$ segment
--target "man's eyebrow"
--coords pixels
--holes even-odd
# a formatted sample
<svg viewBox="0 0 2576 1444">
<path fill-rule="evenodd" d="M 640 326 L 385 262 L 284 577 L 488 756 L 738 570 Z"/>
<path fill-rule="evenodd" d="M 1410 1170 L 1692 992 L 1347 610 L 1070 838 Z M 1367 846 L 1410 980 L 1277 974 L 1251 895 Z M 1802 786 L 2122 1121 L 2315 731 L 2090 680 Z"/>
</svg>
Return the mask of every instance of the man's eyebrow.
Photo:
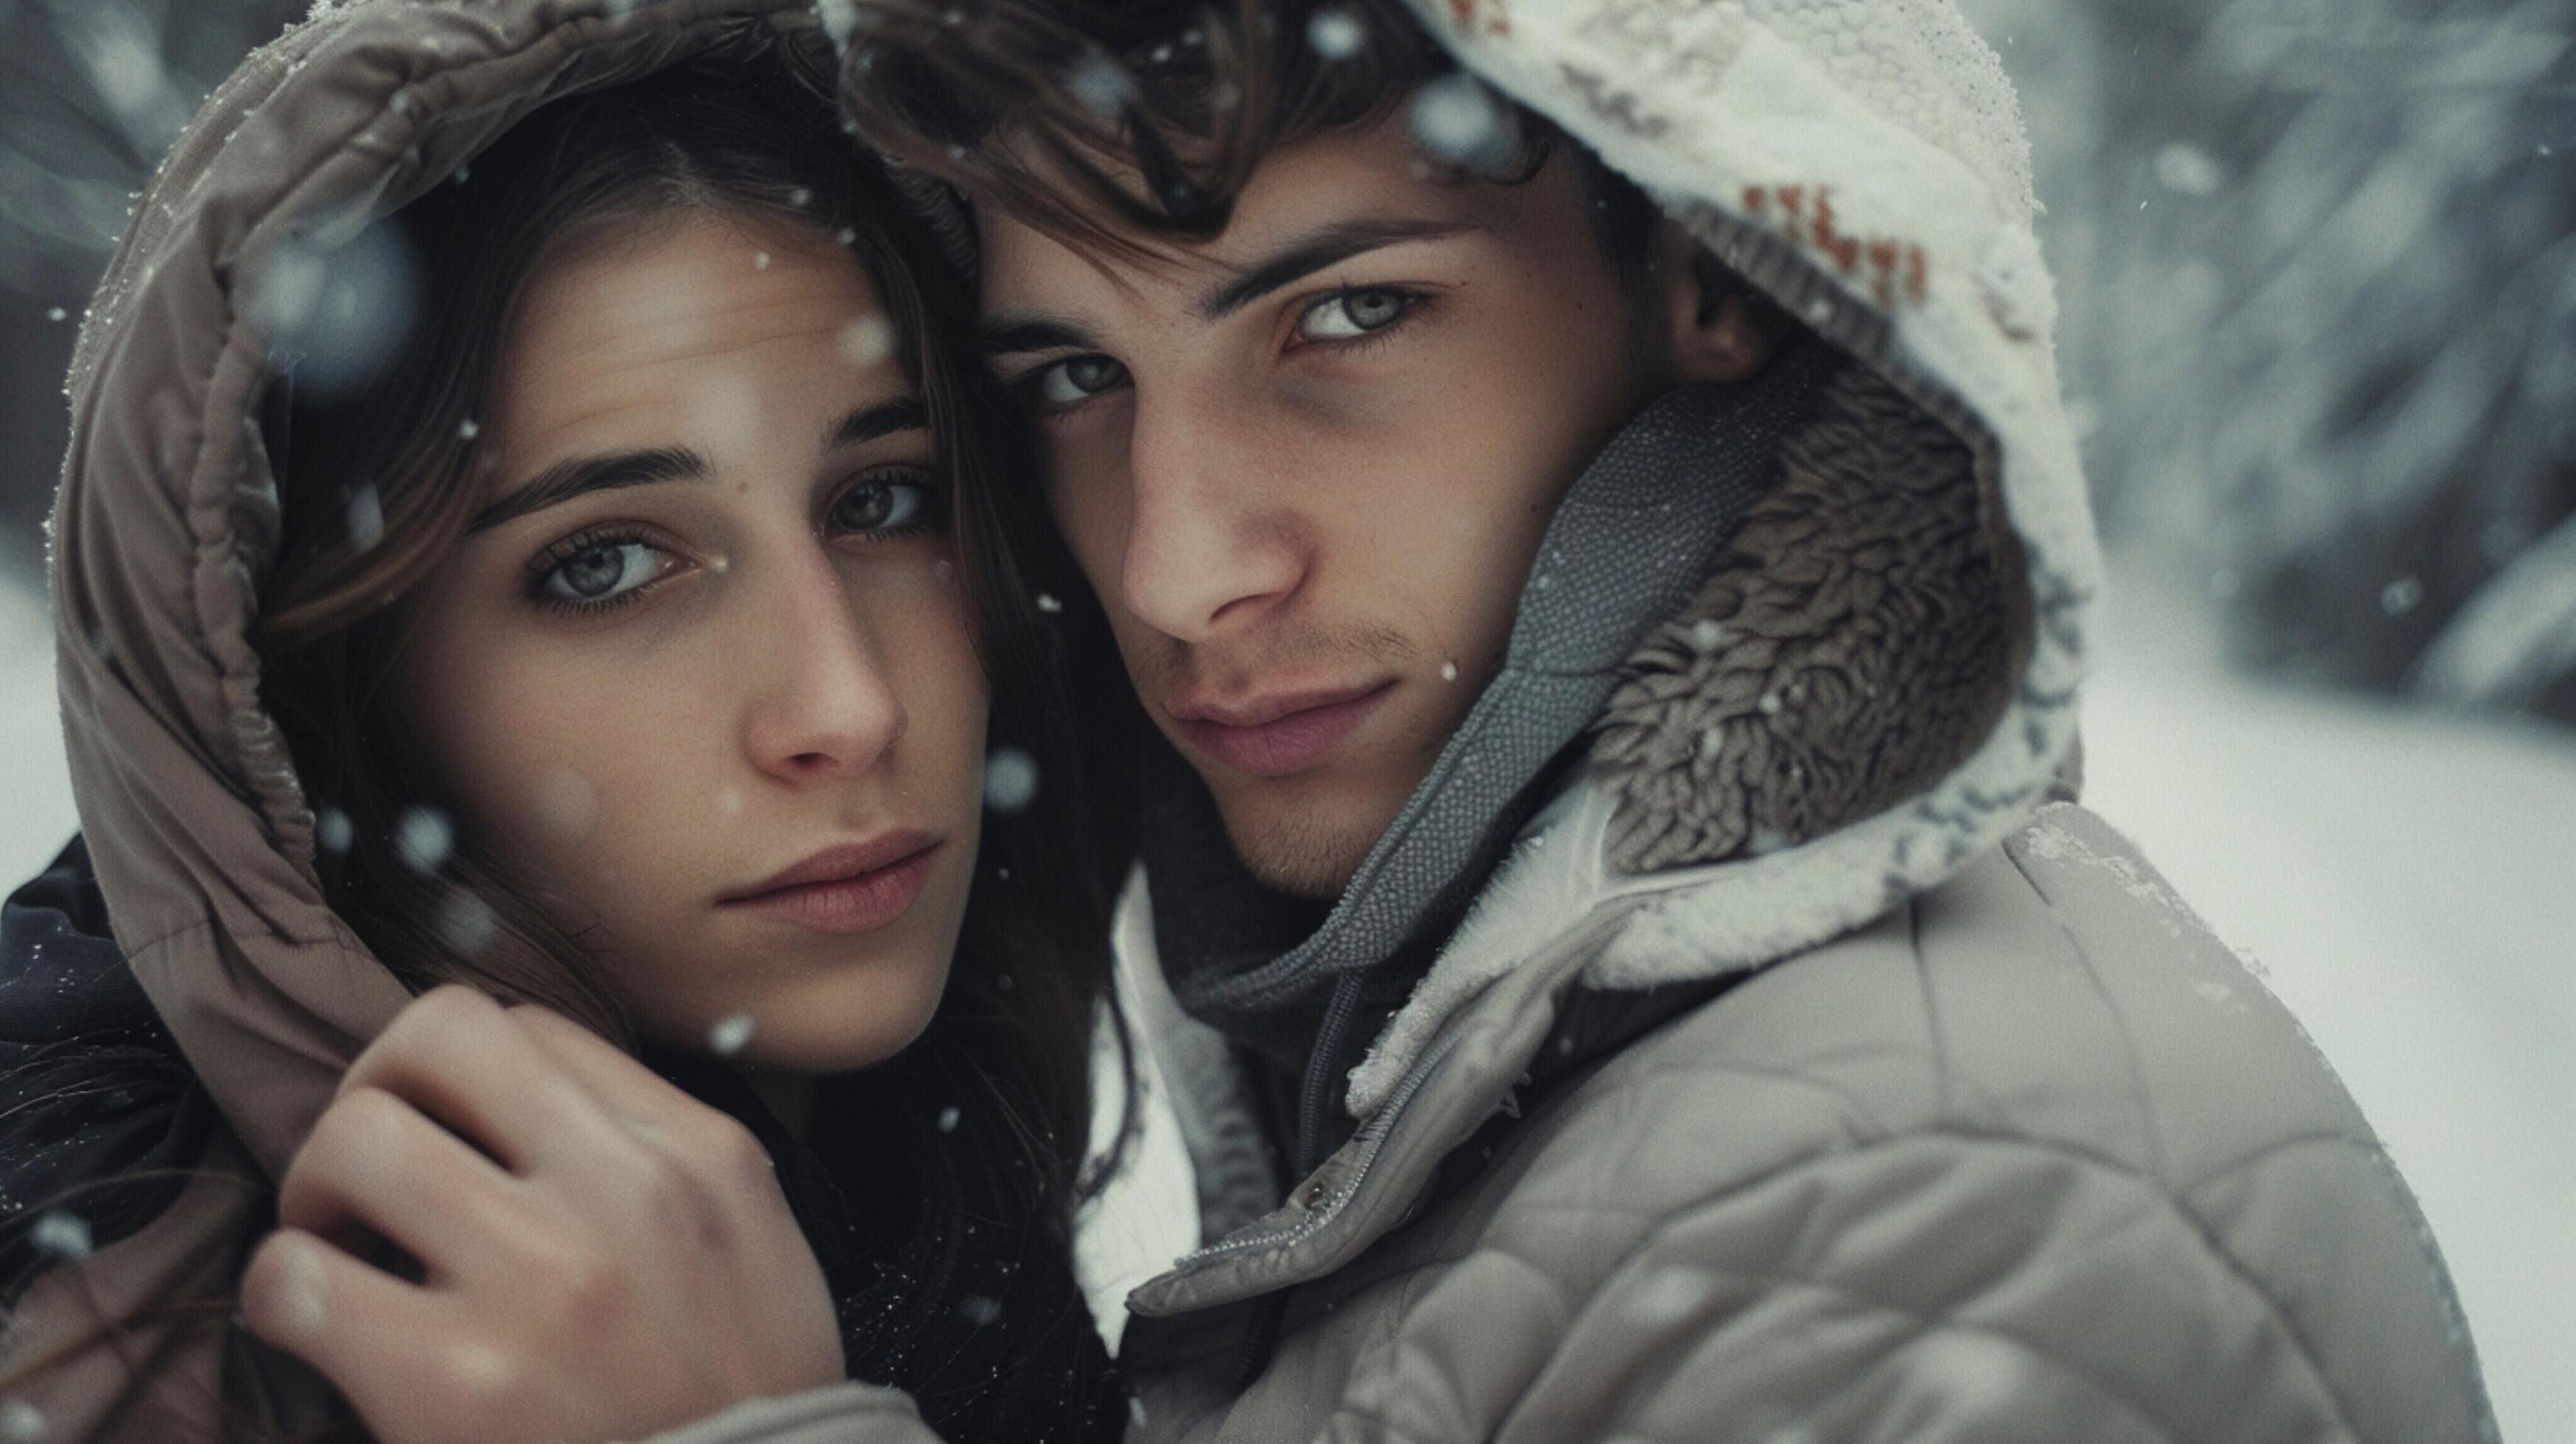
<svg viewBox="0 0 2576 1444">
<path fill-rule="evenodd" d="M 1476 228 L 1473 223 L 1455 219 L 1416 219 L 1368 218 L 1335 223 L 1295 239 L 1267 259 L 1245 268 L 1233 279 L 1216 286 L 1198 303 L 1201 319 L 1213 322 L 1259 298 L 1351 257 L 1386 246 L 1411 241 L 1442 238 Z"/>
<path fill-rule="evenodd" d="M 863 444 L 897 432 L 926 428 L 928 424 L 926 407 L 918 398 L 907 396 L 874 405 L 860 407 L 826 429 L 820 446 L 825 451 Z"/>
<path fill-rule="evenodd" d="M 1068 323 L 1037 317 L 1004 315 L 984 325 L 980 343 L 983 354 L 990 359 L 1012 354 L 1059 349 L 1096 350 L 1093 340 L 1085 333 Z"/>
<path fill-rule="evenodd" d="M 656 448 L 613 454 L 569 459 L 547 468 L 527 484 L 481 509 L 469 521 L 468 532 L 480 532 L 592 492 L 709 476 L 710 469 L 701 454 L 685 448 Z"/>
</svg>

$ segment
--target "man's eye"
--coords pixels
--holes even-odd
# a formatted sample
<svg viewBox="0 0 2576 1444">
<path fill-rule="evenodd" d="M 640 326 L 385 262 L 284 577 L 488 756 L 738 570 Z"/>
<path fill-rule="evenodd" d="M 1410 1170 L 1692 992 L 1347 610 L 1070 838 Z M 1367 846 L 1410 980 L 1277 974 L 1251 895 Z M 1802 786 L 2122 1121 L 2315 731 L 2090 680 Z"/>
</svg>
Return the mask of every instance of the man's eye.
<svg viewBox="0 0 2576 1444">
<path fill-rule="evenodd" d="M 1340 292 L 1312 303 L 1298 319 L 1298 336 L 1308 341 L 1350 339 L 1384 329 L 1402 317 L 1414 305 L 1414 294 L 1398 289 L 1365 289 Z"/>
<path fill-rule="evenodd" d="M 1126 370 L 1119 362 L 1103 355 L 1083 355 L 1065 359 L 1043 368 L 1034 380 L 1036 395 L 1041 404 L 1051 409 L 1071 406 L 1113 388 L 1126 378 Z"/>
</svg>

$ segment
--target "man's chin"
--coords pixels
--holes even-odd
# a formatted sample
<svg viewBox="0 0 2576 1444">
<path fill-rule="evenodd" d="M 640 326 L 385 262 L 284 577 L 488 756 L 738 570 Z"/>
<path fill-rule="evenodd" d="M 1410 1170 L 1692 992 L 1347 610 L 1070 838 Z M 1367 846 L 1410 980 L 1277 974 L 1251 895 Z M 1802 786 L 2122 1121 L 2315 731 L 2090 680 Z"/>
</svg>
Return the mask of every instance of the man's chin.
<svg viewBox="0 0 2576 1444">
<path fill-rule="evenodd" d="M 1390 819 L 1374 815 L 1349 817 L 1327 809 L 1237 807 L 1225 808 L 1227 830 L 1239 860 L 1262 886 L 1291 897 L 1326 902 L 1339 898 Z"/>
</svg>

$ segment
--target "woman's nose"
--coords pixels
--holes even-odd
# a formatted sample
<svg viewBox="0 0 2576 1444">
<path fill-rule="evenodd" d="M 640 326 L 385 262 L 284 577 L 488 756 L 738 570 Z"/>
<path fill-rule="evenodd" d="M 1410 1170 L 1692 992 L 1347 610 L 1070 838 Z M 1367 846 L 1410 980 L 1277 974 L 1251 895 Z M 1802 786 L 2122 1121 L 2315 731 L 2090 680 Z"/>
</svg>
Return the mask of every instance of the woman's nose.
<svg viewBox="0 0 2576 1444">
<path fill-rule="evenodd" d="M 860 775 L 877 766 L 906 728 L 906 712 L 858 601 L 848 590 L 831 558 L 818 548 L 813 554 L 775 561 L 754 609 L 755 621 L 740 640 L 742 665 L 755 682 L 744 726 L 744 745 L 754 765 L 779 779 L 801 785 Z"/>
</svg>

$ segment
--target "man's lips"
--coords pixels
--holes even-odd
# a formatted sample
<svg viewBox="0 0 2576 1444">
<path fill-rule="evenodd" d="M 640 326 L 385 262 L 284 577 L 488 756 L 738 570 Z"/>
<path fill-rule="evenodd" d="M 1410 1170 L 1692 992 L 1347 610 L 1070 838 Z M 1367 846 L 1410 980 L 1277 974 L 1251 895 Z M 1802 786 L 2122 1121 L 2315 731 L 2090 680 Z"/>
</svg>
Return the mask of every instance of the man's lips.
<svg viewBox="0 0 2576 1444">
<path fill-rule="evenodd" d="M 1240 771 L 1271 778 L 1290 776 L 1313 768 L 1378 708 L 1398 683 L 1391 679 L 1351 687 L 1265 694 L 1235 701 L 1196 700 L 1171 707 L 1169 712 L 1191 746 Z"/>
<path fill-rule="evenodd" d="M 925 881 L 930 859 L 944 840 L 918 831 L 901 830 L 864 841 L 826 848 L 752 886 L 717 900 L 724 911 L 762 914 L 820 932 L 846 934 L 871 931 L 888 924 L 908 910 Z"/>
</svg>

